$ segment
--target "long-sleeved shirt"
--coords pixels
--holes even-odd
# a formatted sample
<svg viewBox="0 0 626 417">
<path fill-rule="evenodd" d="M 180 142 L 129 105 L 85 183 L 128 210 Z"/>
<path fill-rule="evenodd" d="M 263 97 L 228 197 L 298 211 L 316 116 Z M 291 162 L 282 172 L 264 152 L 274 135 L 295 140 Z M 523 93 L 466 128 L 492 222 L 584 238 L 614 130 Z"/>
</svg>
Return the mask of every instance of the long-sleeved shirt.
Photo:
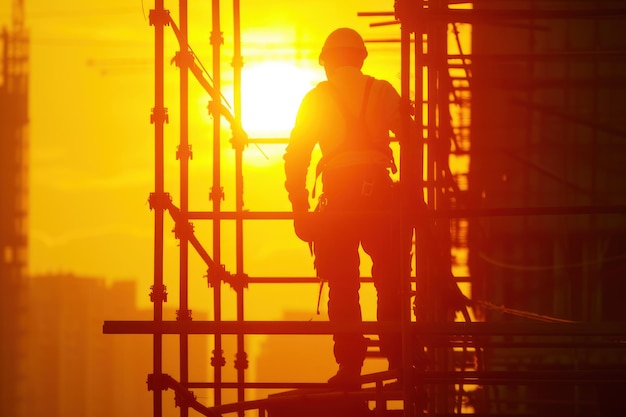
<svg viewBox="0 0 626 417">
<path fill-rule="evenodd" d="M 398 135 L 401 123 L 400 96 L 392 85 L 386 80 L 373 79 L 367 100 L 367 105 L 364 116 L 365 129 L 368 134 L 368 144 L 361 147 L 338 151 L 348 136 L 345 112 L 348 112 L 358 120 L 361 111 L 367 79 L 371 77 L 362 73 L 359 69 L 347 66 L 336 69 L 330 76 L 328 80 L 320 83 L 308 93 L 302 100 L 284 157 L 286 179 L 285 186 L 295 211 L 309 210 L 308 193 L 306 186 L 306 179 L 313 149 L 318 143 L 324 159 L 332 154 L 331 160 L 325 161 L 325 170 L 361 164 L 390 167 L 389 130 Z"/>
</svg>

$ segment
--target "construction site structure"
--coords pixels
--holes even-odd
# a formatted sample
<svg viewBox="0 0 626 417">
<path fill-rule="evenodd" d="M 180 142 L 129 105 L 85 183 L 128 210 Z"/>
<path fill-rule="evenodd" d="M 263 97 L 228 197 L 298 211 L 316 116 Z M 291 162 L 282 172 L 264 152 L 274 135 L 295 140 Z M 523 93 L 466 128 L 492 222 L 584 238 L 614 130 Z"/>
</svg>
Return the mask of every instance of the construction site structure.
<svg viewBox="0 0 626 417">
<path fill-rule="evenodd" d="M 14 0 L 12 4 L 12 26 L 3 28 L 0 34 L 0 285 L 0 363 L 2 367 L 0 374 L 0 415 L 7 416 L 17 415 L 20 405 L 20 378 L 22 356 L 19 344 L 26 327 L 25 318 L 27 250 L 28 246 L 27 233 L 28 175 L 28 122 L 29 44 L 28 34 L 24 26 L 24 1 Z"/>
<path fill-rule="evenodd" d="M 410 137 L 408 125 L 400 136 L 400 180 L 410 192 L 424 197 L 425 206 L 403 213 L 414 228 L 413 274 L 400 299 L 406 316 L 401 324 L 364 322 L 363 333 L 402 332 L 404 343 L 403 368 L 396 374 L 385 372 L 363 376 L 362 389 L 354 392 L 331 391 L 323 383 L 271 383 L 247 380 L 246 338 L 253 334 L 312 335 L 354 330 L 327 322 L 276 322 L 247 320 L 244 307 L 244 289 L 250 286 L 311 283 L 311 277 L 273 278 L 248 276 L 244 268 L 244 222 L 293 219 L 291 213 L 246 211 L 243 206 L 243 151 L 256 140 L 247 136 L 240 124 L 241 65 L 239 1 L 233 1 L 235 106 L 232 114 L 221 98 L 222 31 L 219 0 L 212 0 L 212 74 L 209 78 L 189 45 L 187 0 L 180 0 L 176 23 L 162 0 L 156 0 L 149 16 L 155 32 L 155 102 L 151 117 L 155 134 L 155 187 L 149 201 L 154 214 L 154 280 L 150 296 L 155 309 L 152 322 L 105 321 L 105 334 L 150 334 L 153 338 L 153 371 L 148 378 L 155 417 L 162 416 L 164 390 L 174 390 L 181 417 L 193 412 L 208 416 L 237 415 L 301 416 L 432 415 L 599 416 L 619 414 L 626 377 L 626 325 L 621 300 L 626 259 L 623 241 L 626 230 L 623 106 L 626 74 L 626 41 L 620 30 L 626 21 L 626 10 L 619 1 L 569 0 L 478 0 L 471 2 L 447 0 L 395 0 L 393 12 L 360 13 L 364 17 L 389 17 L 400 29 L 402 111 L 412 115 L 420 128 L 416 137 Z M 212 210 L 206 213 L 189 209 L 189 163 L 192 155 L 187 127 L 190 74 L 212 98 L 213 132 Z M 164 183 L 164 128 L 169 114 L 164 102 L 164 31 L 173 30 L 181 47 L 174 60 L 180 69 L 179 201 L 174 202 Z M 164 216 L 172 216 L 180 246 L 179 300 L 177 321 L 163 320 L 163 304 L 168 299 L 163 274 Z M 212 321 L 192 321 L 188 298 L 189 250 L 195 250 L 206 263 L 213 310 Z M 189 381 L 189 336 L 205 333 L 213 336 L 213 381 Z M 222 210 L 221 144 L 222 121 L 229 123 L 235 155 L 235 211 Z M 180 342 L 180 372 L 176 377 L 162 373 L 163 336 L 177 334 Z M 220 238 L 225 221 L 236 223 L 236 264 L 232 273 L 222 264 Z M 223 337 L 234 336 L 237 342 L 236 380 L 224 380 Z M 224 320 L 223 291 L 236 292 L 236 320 Z M 193 222 L 211 221 L 212 249 L 196 237 Z M 250 390 L 279 389 L 285 392 L 251 401 Z M 453 274 L 464 253 L 469 261 L 466 277 Z M 200 401 L 193 390 L 211 389 L 212 404 Z M 471 30 L 471 51 L 461 41 L 461 30 Z M 236 390 L 237 401 L 225 404 L 223 400 L 225 390 Z M 469 170 L 452 170 L 452 160 L 465 161 Z M 401 375 L 400 384 L 389 384 Z M 458 289 L 464 287 L 467 301 Z"/>
<path fill-rule="evenodd" d="M 472 275 L 472 298 L 483 303 L 478 315 L 488 323 L 496 321 L 513 325 L 529 319 L 522 314 L 503 314 L 507 309 L 533 312 L 536 320 L 547 320 L 541 315 L 568 320 L 563 325 L 586 323 L 597 330 L 607 323 L 624 323 L 626 315 L 623 305 L 626 217 L 626 169 L 619 161 L 624 154 L 625 134 L 621 98 L 626 91 L 626 41 L 620 33 L 626 20 L 624 3 L 615 1 L 476 1 L 475 10 L 482 19 L 473 24 L 472 79 L 472 144 L 469 186 L 472 191 L 470 207 L 481 207 L 486 215 L 469 218 L 469 262 Z M 549 379 L 530 384 L 484 387 L 485 412 L 505 414 L 556 415 L 618 415 L 624 412 L 620 399 L 625 387 L 626 354 L 613 339 L 559 331 L 540 340 L 536 335 L 492 336 L 493 346 L 516 345 L 515 349 L 485 349 L 484 366 L 489 370 L 506 370 L 521 380 L 551 374 Z M 546 344 L 538 349 L 531 348 L 541 341 Z M 508 399 L 500 403 L 495 398 Z"/>
</svg>

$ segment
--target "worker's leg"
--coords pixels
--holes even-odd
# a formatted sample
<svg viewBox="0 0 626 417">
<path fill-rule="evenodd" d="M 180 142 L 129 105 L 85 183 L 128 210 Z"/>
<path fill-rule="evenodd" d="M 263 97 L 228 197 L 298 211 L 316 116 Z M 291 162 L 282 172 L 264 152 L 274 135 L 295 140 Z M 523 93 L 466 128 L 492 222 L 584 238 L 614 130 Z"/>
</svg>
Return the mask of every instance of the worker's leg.
<svg viewBox="0 0 626 417">
<path fill-rule="evenodd" d="M 319 277 L 328 282 L 329 290 L 328 310 L 329 318 L 332 323 L 352 323 L 358 327 L 362 321 L 359 297 L 359 256 L 358 252 L 359 242 L 349 224 L 345 222 L 332 222 L 328 227 L 324 227 L 325 231 L 315 243 L 315 264 Z M 360 332 L 350 333 L 338 332 L 333 335 L 335 358 L 340 367 L 340 374 L 346 374 L 340 378 L 346 378 L 353 382 L 357 380 L 364 360 L 367 347 L 366 341 Z"/>
<path fill-rule="evenodd" d="M 400 324 L 402 319 L 402 305 L 401 292 L 403 279 L 408 279 L 410 272 L 411 228 L 402 228 L 397 216 L 391 214 L 371 223 L 362 240 L 364 250 L 372 257 L 372 275 L 377 292 L 377 318 L 379 322 L 388 322 Z M 382 332 L 379 336 L 381 353 L 389 360 L 389 369 L 402 367 L 402 341 L 401 334 L 396 332 L 391 334 Z"/>
</svg>

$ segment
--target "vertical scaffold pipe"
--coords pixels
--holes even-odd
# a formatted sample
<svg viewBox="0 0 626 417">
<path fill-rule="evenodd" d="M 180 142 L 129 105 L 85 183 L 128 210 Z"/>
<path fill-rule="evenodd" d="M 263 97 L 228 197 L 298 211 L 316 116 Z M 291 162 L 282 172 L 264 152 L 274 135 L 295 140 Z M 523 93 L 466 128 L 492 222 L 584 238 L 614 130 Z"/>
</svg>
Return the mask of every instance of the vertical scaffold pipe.
<svg viewBox="0 0 626 417">
<path fill-rule="evenodd" d="M 221 115 L 219 109 L 220 103 L 216 103 L 213 112 L 213 180 L 211 196 L 214 214 L 213 227 L 213 242 L 214 260 L 219 266 L 221 262 L 221 220 L 220 216 L 222 195 L 220 172 L 221 168 L 220 160 L 221 149 L 220 145 L 221 135 Z M 221 96 L 221 52 L 222 36 L 220 24 L 220 0 L 212 0 L 212 29 L 211 38 L 212 50 L 213 78 L 216 100 Z M 223 354 L 222 347 L 222 335 L 216 331 L 214 338 L 213 364 L 215 389 L 214 396 L 215 405 L 219 406 L 222 402 L 222 389 L 221 385 L 222 379 Z M 214 295 L 214 321 L 221 322 L 221 279 L 213 279 Z"/>
<path fill-rule="evenodd" d="M 448 165 L 449 153 L 443 151 L 451 137 L 445 136 L 446 125 L 451 122 L 447 119 L 449 98 L 446 94 L 447 68 L 447 31 L 448 21 L 433 21 L 428 26 L 428 139 L 428 183 L 429 205 L 435 210 L 446 210 L 447 206 L 446 184 L 442 172 Z M 449 274 L 451 270 L 450 257 L 450 230 L 447 219 L 438 219 L 437 225 L 430 224 L 432 237 L 439 245 L 432 245 L 430 251 L 442 251 L 431 256 L 426 277 L 428 293 L 438 295 L 440 285 L 436 280 L 440 279 L 442 273 Z M 450 413 L 450 400 L 454 395 L 454 386 L 450 384 L 437 384 L 433 389 L 430 399 L 437 413 Z M 454 316 L 442 304 L 439 297 L 429 297 L 429 321 L 443 323 L 454 320 Z M 434 369 L 441 371 L 450 371 L 451 352 L 449 348 L 434 348 L 431 357 Z M 429 9 L 445 15 L 448 9 L 448 2 L 444 0 L 429 1 Z"/>
<path fill-rule="evenodd" d="M 151 121 L 154 125 L 155 145 L 155 180 L 154 199 L 163 198 L 164 192 L 164 124 L 166 120 L 166 110 L 164 106 L 164 39 L 165 12 L 163 0 L 155 0 L 155 7 L 152 11 L 151 22 L 155 29 L 155 40 L 154 69 L 155 73 L 154 86 L 155 101 Z M 154 258 L 153 283 L 153 321 L 158 324 L 162 321 L 163 306 L 165 290 L 163 284 L 163 229 L 164 205 L 154 204 L 154 243 L 153 254 Z M 162 334 L 153 334 L 153 381 L 160 381 L 162 374 Z M 153 392 L 153 411 L 154 417 L 162 417 L 162 386 L 157 382 L 151 388 Z"/>
<path fill-rule="evenodd" d="M 424 68 L 426 60 L 424 56 L 424 28 L 418 21 L 418 16 L 414 16 L 415 21 L 414 46 L 413 54 L 414 58 L 413 66 L 415 99 L 414 112 L 416 127 L 416 138 L 418 142 L 416 160 L 417 165 L 416 182 L 416 190 L 420 204 L 424 198 L 424 189 L 425 185 L 424 170 L 425 149 L 424 133 L 425 129 L 424 122 Z M 418 213 L 413 213 L 415 237 L 415 256 L 414 260 L 415 280 L 415 292 L 414 309 L 417 321 L 424 320 L 422 300 L 429 297 L 424 292 L 424 286 L 420 285 L 424 279 L 427 260 L 428 256 L 425 249 L 429 245 L 425 238 L 424 225 L 425 219 Z M 424 415 L 424 399 L 420 399 L 414 411 L 414 415 Z M 413 381 L 413 385 L 418 387 L 419 394 L 424 396 L 425 388 L 422 381 Z M 424 6 L 421 1 L 418 7 L 422 11 Z M 423 345 L 413 347 L 421 351 Z"/>
<path fill-rule="evenodd" d="M 188 44 L 188 0 L 179 0 L 179 23 L 181 35 L 180 49 L 177 62 L 179 67 L 180 87 L 180 136 L 177 156 L 179 160 L 180 202 L 180 216 L 186 223 L 188 215 L 189 178 L 188 173 L 190 153 L 188 128 L 189 118 L 189 96 L 188 92 L 189 78 L 188 64 L 191 59 Z M 177 315 L 177 320 L 182 321 L 191 319 L 188 307 L 188 265 L 189 249 L 188 240 L 183 232 L 179 237 L 179 309 Z M 180 382 L 184 387 L 189 383 L 189 338 L 187 334 L 181 334 L 179 338 L 179 354 Z M 188 407 L 181 403 L 180 408 L 180 417 L 187 417 L 189 413 Z"/>
<path fill-rule="evenodd" d="M 400 143 L 400 180 L 402 185 L 401 214 L 401 228 L 410 228 L 410 219 L 412 214 L 408 210 L 410 206 L 410 195 L 415 182 L 413 173 L 415 160 L 412 151 L 415 147 L 412 142 L 416 140 L 411 134 L 412 130 L 410 123 L 411 116 L 410 93 L 411 89 L 410 76 L 410 69 L 411 55 L 410 51 L 411 39 L 411 31 L 408 22 L 401 22 L 401 92 L 403 120 L 403 124 L 399 139 Z M 414 417 L 415 402 L 413 386 L 412 372 L 410 372 L 411 356 L 411 337 L 410 332 L 411 312 L 410 303 L 411 283 L 410 274 L 403 274 L 401 295 L 402 311 L 402 320 L 403 364 L 402 371 L 404 410 L 403 417 Z M 402 270 L 404 271 L 404 265 L 412 261 L 408 259 L 402 259 Z M 401 256 L 412 256 L 403 251 Z"/>
<path fill-rule="evenodd" d="M 233 7 L 234 55 L 232 64 L 234 72 L 234 115 L 236 121 L 241 121 L 241 75 L 243 63 L 241 52 L 240 25 L 240 0 L 233 0 Z M 243 214 L 243 195 L 243 152 L 245 144 L 238 138 L 233 138 L 233 142 L 235 153 L 236 189 L 236 213 Z M 244 334 L 237 334 L 237 355 L 235 364 L 238 384 L 237 392 L 238 402 L 245 402 L 245 370 L 247 366 L 247 359 L 245 351 Z M 237 216 L 235 224 L 236 230 L 236 274 L 240 283 L 244 276 L 243 221 L 242 216 Z M 244 308 L 244 285 L 239 285 L 234 288 L 237 292 L 237 322 L 245 321 Z M 243 417 L 245 411 L 239 410 L 239 416 Z"/>
</svg>

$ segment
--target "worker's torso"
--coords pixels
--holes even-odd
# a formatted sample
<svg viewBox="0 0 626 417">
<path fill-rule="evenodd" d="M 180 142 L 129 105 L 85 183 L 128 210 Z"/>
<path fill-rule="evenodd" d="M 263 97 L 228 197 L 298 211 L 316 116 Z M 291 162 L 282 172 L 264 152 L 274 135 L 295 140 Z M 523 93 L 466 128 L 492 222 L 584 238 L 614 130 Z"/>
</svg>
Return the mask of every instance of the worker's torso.
<svg viewBox="0 0 626 417">
<path fill-rule="evenodd" d="M 386 86 L 384 81 L 372 79 L 355 68 L 345 67 L 337 70 L 329 80 L 321 83 L 314 89 L 314 99 L 318 102 L 315 108 L 319 110 L 317 132 L 320 148 L 324 157 L 326 158 L 324 171 L 351 166 L 367 164 L 388 167 L 390 159 L 389 148 L 389 132 L 392 114 L 398 104 L 389 102 L 384 90 Z M 359 122 L 362 132 L 354 132 L 354 124 Z M 369 78 L 371 86 L 365 90 Z"/>
</svg>

